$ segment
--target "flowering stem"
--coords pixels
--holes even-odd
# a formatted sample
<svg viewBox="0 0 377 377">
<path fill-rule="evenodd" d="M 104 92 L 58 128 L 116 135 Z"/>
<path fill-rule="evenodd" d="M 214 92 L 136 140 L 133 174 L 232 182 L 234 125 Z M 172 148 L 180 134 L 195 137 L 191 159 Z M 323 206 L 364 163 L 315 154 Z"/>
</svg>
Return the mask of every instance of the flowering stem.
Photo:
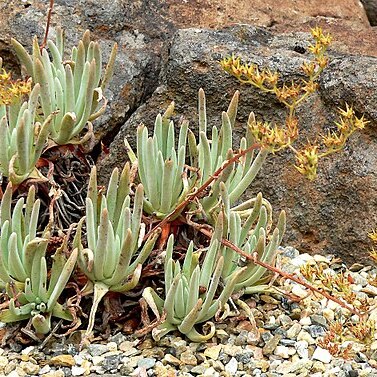
<svg viewBox="0 0 377 377">
<path fill-rule="evenodd" d="M 44 39 L 40 47 L 41 52 L 45 46 L 46 48 L 50 24 L 52 12 L 54 4 L 54 0 L 50 0 L 50 3 L 47 18 L 46 28 L 45 32 Z"/>
</svg>

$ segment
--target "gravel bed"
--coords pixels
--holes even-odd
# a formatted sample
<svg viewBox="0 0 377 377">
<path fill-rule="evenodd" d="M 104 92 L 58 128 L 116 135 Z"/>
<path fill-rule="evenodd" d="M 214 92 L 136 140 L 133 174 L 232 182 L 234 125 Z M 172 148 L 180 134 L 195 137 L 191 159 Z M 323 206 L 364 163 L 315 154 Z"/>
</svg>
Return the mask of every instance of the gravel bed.
<svg viewBox="0 0 377 377">
<path fill-rule="evenodd" d="M 142 376 L 171 377 L 175 376 L 282 377 L 304 376 L 317 377 L 338 377 L 377 376 L 377 332 L 367 335 L 361 340 L 344 335 L 338 353 L 324 347 L 323 340 L 334 322 L 340 320 L 357 324 L 360 319 L 337 304 L 312 294 L 301 286 L 279 277 L 274 281 L 280 292 L 260 294 L 242 298 L 252 310 L 259 333 L 256 337 L 253 325 L 242 311 L 222 322 L 216 322 L 216 336 L 204 344 L 193 343 L 176 333 L 166 336 L 156 343 L 149 335 L 140 340 L 118 332 L 101 343 L 94 343 L 80 351 L 74 341 L 54 339 L 40 351 L 37 345 L 24 347 L 15 343 L 10 347 L 0 348 L 0 376 L 18 377 L 35 376 L 49 377 L 78 376 Z M 356 264 L 348 269 L 332 256 L 325 257 L 318 255 L 299 254 L 297 250 L 287 247 L 281 251 L 278 263 L 285 271 L 299 274 L 301 264 L 321 264 L 329 274 L 346 274 L 351 282 L 351 287 L 357 298 L 368 302 L 369 320 L 377 319 L 377 289 L 372 283 L 376 280 L 377 270 L 369 266 L 365 267 Z M 347 346 L 349 351 L 344 359 L 342 352 Z M 301 297 L 299 301 L 292 299 L 292 294 Z"/>
</svg>

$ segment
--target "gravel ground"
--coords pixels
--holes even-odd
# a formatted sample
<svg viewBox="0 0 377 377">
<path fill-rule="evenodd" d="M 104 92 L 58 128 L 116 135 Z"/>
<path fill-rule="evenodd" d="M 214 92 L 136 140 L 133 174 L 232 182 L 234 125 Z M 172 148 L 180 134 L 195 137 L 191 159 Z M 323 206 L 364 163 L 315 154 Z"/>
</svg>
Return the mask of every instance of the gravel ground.
<svg viewBox="0 0 377 377">
<path fill-rule="evenodd" d="M 337 304 L 320 296 L 312 294 L 301 286 L 278 277 L 274 284 L 280 292 L 243 297 L 253 313 L 258 331 L 253 331 L 254 327 L 242 310 L 223 322 L 216 323 L 217 332 L 214 338 L 203 344 L 192 343 L 177 333 L 168 335 L 156 343 L 150 336 L 138 340 L 118 332 L 105 342 L 92 344 L 80 351 L 73 341 L 54 340 L 39 351 L 38 345 L 23 347 L 14 343 L 11 348 L 0 348 L 0 376 L 20 377 L 33 376 L 53 377 L 74 376 L 152 376 L 165 377 L 182 376 L 291 377 L 295 376 L 334 377 L 377 376 L 377 337 L 374 333 L 374 320 L 377 316 L 377 289 L 375 285 L 377 272 L 376 268 L 356 264 L 348 269 L 334 257 L 317 255 L 299 254 L 297 250 L 289 247 L 282 250 L 278 263 L 285 271 L 300 274 L 301 265 L 321 266 L 327 276 L 334 274 L 346 276 L 355 297 L 354 303 L 363 302 L 368 308 L 368 317 L 362 321 Z M 365 328 L 367 323 L 371 326 L 358 338 L 348 329 Z M 337 329 L 334 324 L 341 323 Z M 295 296 L 302 298 L 296 301 Z"/>
</svg>

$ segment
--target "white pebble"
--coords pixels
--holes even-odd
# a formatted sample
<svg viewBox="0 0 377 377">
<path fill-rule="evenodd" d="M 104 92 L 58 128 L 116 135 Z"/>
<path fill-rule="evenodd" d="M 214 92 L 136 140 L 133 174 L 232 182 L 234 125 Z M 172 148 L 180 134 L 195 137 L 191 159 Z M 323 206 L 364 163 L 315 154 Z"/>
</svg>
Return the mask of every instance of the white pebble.
<svg viewBox="0 0 377 377">
<path fill-rule="evenodd" d="M 86 371 L 86 369 L 82 367 L 74 366 L 73 366 L 71 370 L 72 375 L 75 376 L 79 376 L 83 375 Z"/>
<path fill-rule="evenodd" d="M 291 292 L 295 295 L 301 298 L 307 297 L 308 295 L 308 291 L 304 289 L 299 285 L 294 285 Z"/>
<path fill-rule="evenodd" d="M 301 318 L 299 322 L 300 324 L 300 325 L 304 326 L 308 326 L 312 324 L 311 318 L 308 316 Z"/>
<path fill-rule="evenodd" d="M 229 373 L 231 375 L 235 375 L 238 369 L 238 364 L 237 360 L 233 357 L 232 357 L 229 362 L 225 365 L 225 371 Z"/>
<path fill-rule="evenodd" d="M 329 351 L 320 347 L 317 347 L 314 352 L 312 358 L 320 361 L 327 364 L 331 362 L 332 356 Z"/>
<path fill-rule="evenodd" d="M 275 348 L 274 353 L 275 355 L 281 357 L 285 359 L 288 359 L 289 357 L 290 356 L 288 347 L 280 345 L 279 345 Z"/>
</svg>

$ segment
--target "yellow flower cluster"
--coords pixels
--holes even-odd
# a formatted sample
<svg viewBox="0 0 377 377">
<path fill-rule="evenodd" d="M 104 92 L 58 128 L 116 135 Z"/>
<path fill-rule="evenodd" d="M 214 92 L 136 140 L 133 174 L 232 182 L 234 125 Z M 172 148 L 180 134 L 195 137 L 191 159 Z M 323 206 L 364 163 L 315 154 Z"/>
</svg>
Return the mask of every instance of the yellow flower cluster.
<svg viewBox="0 0 377 377">
<path fill-rule="evenodd" d="M 364 119 L 364 117 L 357 117 L 352 107 L 346 104 L 346 109 L 339 109 L 340 118 L 339 122 L 335 122 L 338 128 L 337 132 L 330 132 L 325 136 L 322 137 L 322 142 L 326 149 L 323 152 L 319 153 L 319 145 L 307 145 L 303 150 L 295 151 L 296 159 L 296 169 L 310 180 L 314 180 L 316 177 L 318 163 L 319 159 L 339 151 L 344 147 L 347 140 L 356 130 L 363 129 L 369 122 Z M 377 240 L 377 232 L 376 234 L 376 242 Z"/>
<path fill-rule="evenodd" d="M 310 180 L 314 180 L 317 175 L 317 170 L 319 157 L 318 154 L 318 145 L 307 144 L 305 148 L 295 152 L 296 163 L 295 168 L 302 174 Z"/>
<path fill-rule="evenodd" d="M 324 144 L 328 149 L 325 155 L 336 152 L 343 148 L 347 140 L 356 130 L 360 130 L 364 128 L 369 122 L 364 119 L 364 116 L 358 117 L 355 114 L 353 108 L 346 104 L 346 110 L 340 109 L 339 108 L 340 118 L 339 122 L 335 122 L 338 129 L 337 132 L 328 132 L 328 134 L 322 138 Z"/>
<path fill-rule="evenodd" d="M 273 72 L 268 69 L 260 70 L 258 66 L 254 64 L 241 63 L 240 57 L 236 57 L 234 55 L 224 58 L 220 63 L 221 67 L 228 73 L 236 77 L 240 82 L 250 84 L 267 91 L 272 90 L 272 88 L 276 86 L 278 82 L 279 76 L 277 72 Z"/>
<path fill-rule="evenodd" d="M 17 100 L 25 95 L 30 93 L 31 89 L 31 81 L 30 79 L 26 81 L 22 80 L 11 80 L 11 74 L 2 69 L 2 71 L 0 74 L 0 105 L 9 105 L 13 103 Z"/>
<path fill-rule="evenodd" d="M 225 71 L 235 77 L 242 83 L 253 85 L 263 91 L 274 94 L 278 100 L 286 106 L 288 113 L 285 123 L 281 127 L 273 126 L 267 122 L 252 121 L 249 125 L 250 130 L 256 142 L 266 149 L 272 152 L 288 147 L 294 152 L 296 160 L 296 169 L 302 174 L 312 181 L 316 178 L 319 159 L 342 149 L 350 136 L 357 130 L 363 129 L 368 122 L 363 117 L 357 117 L 352 107 L 346 105 L 345 110 L 339 108 L 340 120 L 335 123 L 337 127 L 337 132 L 330 132 L 321 138 L 320 142 L 308 143 L 303 149 L 297 150 L 291 145 L 297 138 L 299 133 L 298 120 L 295 114 L 297 106 L 318 89 L 317 79 L 328 63 L 326 52 L 332 40 L 331 35 L 323 33 L 322 28 L 316 27 L 310 31 L 314 39 L 314 43 L 309 45 L 308 49 L 313 55 L 312 60 L 304 62 L 301 68 L 307 77 L 297 82 L 286 83 L 280 84 L 280 75 L 267 69 L 261 70 L 256 64 L 243 64 L 240 58 L 233 55 L 222 60 L 220 64 Z"/>
<path fill-rule="evenodd" d="M 296 139 L 298 135 L 298 122 L 297 118 L 293 117 L 288 117 L 286 120 L 285 127 L 280 127 L 267 122 L 256 121 L 254 117 L 248 124 L 249 129 L 255 140 L 255 142 L 261 145 L 261 147 L 266 149 L 273 153 L 278 151 L 289 146 Z"/>
</svg>

